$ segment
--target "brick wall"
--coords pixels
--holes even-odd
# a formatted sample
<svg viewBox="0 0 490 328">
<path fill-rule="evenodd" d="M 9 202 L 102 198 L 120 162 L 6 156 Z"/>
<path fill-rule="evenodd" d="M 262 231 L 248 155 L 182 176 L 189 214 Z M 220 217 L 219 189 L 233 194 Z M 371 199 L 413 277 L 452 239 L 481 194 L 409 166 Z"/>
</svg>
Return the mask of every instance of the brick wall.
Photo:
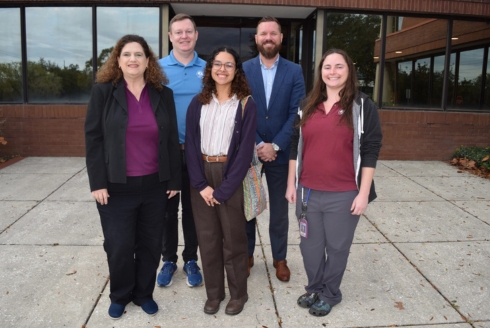
<svg viewBox="0 0 490 328">
<path fill-rule="evenodd" d="M 490 113 L 425 112 L 421 111 L 395 110 L 380 110 L 380 116 L 384 137 L 380 158 L 388 160 L 448 160 L 456 148 L 462 145 L 469 146 L 490 146 Z M 7 154 L 18 154 L 24 156 L 84 156 L 84 138 L 83 129 L 86 109 L 86 105 L 13 105 L 9 106 L 0 106 L 0 115 L 6 119 L 3 129 L 4 135 L 8 142 L 7 146 L 0 146 L 0 153 Z"/>
<path fill-rule="evenodd" d="M 462 145 L 467 146 L 490 146 L 490 113 L 468 113 L 434 112 L 393 110 L 380 110 L 380 119 L 382 123 L 383 135 L 383 145 L 380 157 L 387 160 L 446 160 L 450 159 L 456 148 Z"/>
<path fill-rule="evenodd" d="M 84 156 L 85 152 L 85 148 L 83 131 L 86 109 L 87 105 L 0 105 L 0 115 L 5 122 L 1 128 L 3 135 L 8 142 L 6 146 L 0 146 L 0 153 L 7 154 L 18 154 L 24 156 Z"/>
</svg>

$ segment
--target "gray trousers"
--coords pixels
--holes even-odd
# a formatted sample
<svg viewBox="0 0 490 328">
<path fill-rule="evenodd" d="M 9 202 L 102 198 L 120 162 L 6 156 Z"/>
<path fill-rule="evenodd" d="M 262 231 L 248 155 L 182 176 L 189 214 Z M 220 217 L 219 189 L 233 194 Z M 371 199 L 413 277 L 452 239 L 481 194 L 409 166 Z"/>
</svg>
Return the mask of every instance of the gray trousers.
<svg viewBox="0 0 490 328">
<path fill-rule="evenodd" d="M 351 214 L 350 208 L 359 191 L 335 192 L 330 192 L 311 190 L 307 205 L 308 238 L 301 237 L 300 247 L 308 280 L 306 291 L 310 293 L 318 292 L 320 299 L 333 306 L 341 302 L 342 296 L 340 289 L 341 282 L 346 268 L 348 258 L 356 227 L 360 216 Z M 301 186 L 297 192 L 297 201 L 296 212 L 298 219 L 301 212 Z M 305 188 L 305 198 L 308 190 Z"/>
</svg>

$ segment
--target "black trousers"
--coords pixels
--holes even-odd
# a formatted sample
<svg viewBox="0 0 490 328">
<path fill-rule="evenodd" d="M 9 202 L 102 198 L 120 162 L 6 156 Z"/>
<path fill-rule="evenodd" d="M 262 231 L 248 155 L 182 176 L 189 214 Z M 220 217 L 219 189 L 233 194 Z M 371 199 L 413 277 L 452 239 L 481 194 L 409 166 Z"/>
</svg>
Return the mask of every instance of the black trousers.
<svg viewBox="0 0 490 328">
<path fill-rule="evenodd" d="M 182 199 L 182 227 L 185 245 L 182 254 L 183 261 L 186 262 L 193 260 L 197 261 L 197 257 L 198 242 L 191 203 L 190 188 L 190 181 L 186 163 L 184 150 L 182 150 L 182 189 L 180 193 L 168 200 L 162 242 L 162 260 L 176 263 L 178 259 L 177 251 L 178 247 L 178 221 L 179 203 Z"/>
<path fill-rule="evenodd" d="M 154 298 L 152 296 L 155 285 L 156 273 L 160 258 L 160 248 L 164 221 L 163 218 L 167 202 L 167 182 L 159 183 L 159 177 L 157 173 L 139 177 L 127 177 L 127 184 L 119 184 L 109 183 L 108 190 L 109 196 L 108 205 L 96 204 L 100 215 L 104 238 L 104 249 L 107 253 L 110 276 L 110 302 L 125 305 L 132 301 L 137 305 L 141 305 Z"/>
</svg>

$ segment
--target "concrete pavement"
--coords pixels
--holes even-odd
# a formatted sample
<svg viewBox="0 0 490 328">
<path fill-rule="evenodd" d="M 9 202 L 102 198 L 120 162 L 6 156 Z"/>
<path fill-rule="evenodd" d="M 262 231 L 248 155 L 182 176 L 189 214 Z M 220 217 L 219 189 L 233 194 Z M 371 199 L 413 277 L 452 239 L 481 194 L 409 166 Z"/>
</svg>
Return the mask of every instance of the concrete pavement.
<svg viewBox="0 0 490 328">
<path fill-rule="evenodd" d="M 375 176 L 378 198 L 361 218 L 342 285 L 343 301 L 325 317 L 315 317 L 296 305 L 296 298 L 303 293 L 306 279 L 299 247 L 299 237 L 293 206 L 290 206 L 290 225 L 288 261 L 292 274 L 290 283 L 282 283 L 275 278 L 267 229 L 268 211 L 258 217 L 260 238 L 256 247 L 255 264 L 248 282 L 249 299 L 242 314 L 232 317 L 223 313 L 229 294 L 216 315 L 205 315 L 202 310 L 206 298 L 204 287 L 194 288 L 187 287 L 181 261 L 172 286 L 165 288 L 156 287 L 154 296 L 161 309 L 156 316 L 149 317 L 139 307 L 129 304 L 123 317 L 115 322 L 108 317 L 108 271 L 105 253 L 102 247 L 103 237 L 96 208 L 89 191 L 84 158 L 30 157 L 0 170 L 0 327 L 285 327 L 398 327 L 403 326 L 437 328 L 462 327 L 490 328 L 490 181 L 462 172 L 444 162 L 392 161 L 379 161 Z"/>
</svg>

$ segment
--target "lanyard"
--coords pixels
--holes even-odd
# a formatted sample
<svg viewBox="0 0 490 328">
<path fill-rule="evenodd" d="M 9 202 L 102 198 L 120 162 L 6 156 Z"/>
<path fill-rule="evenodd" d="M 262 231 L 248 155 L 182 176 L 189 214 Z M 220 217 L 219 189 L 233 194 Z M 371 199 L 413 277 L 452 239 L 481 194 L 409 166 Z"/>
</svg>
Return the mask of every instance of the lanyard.
<svg viewBox="0 0 490 328">
<path fill-rule="evenodd" d="M 311 190 L 312 189 L 308 188 L 308 191 L 306 199 L 304 199 L 304 187 L 302 187 L 302 202 L 304 206 L 306 206 L 310 195 Z"/>
</svg>

